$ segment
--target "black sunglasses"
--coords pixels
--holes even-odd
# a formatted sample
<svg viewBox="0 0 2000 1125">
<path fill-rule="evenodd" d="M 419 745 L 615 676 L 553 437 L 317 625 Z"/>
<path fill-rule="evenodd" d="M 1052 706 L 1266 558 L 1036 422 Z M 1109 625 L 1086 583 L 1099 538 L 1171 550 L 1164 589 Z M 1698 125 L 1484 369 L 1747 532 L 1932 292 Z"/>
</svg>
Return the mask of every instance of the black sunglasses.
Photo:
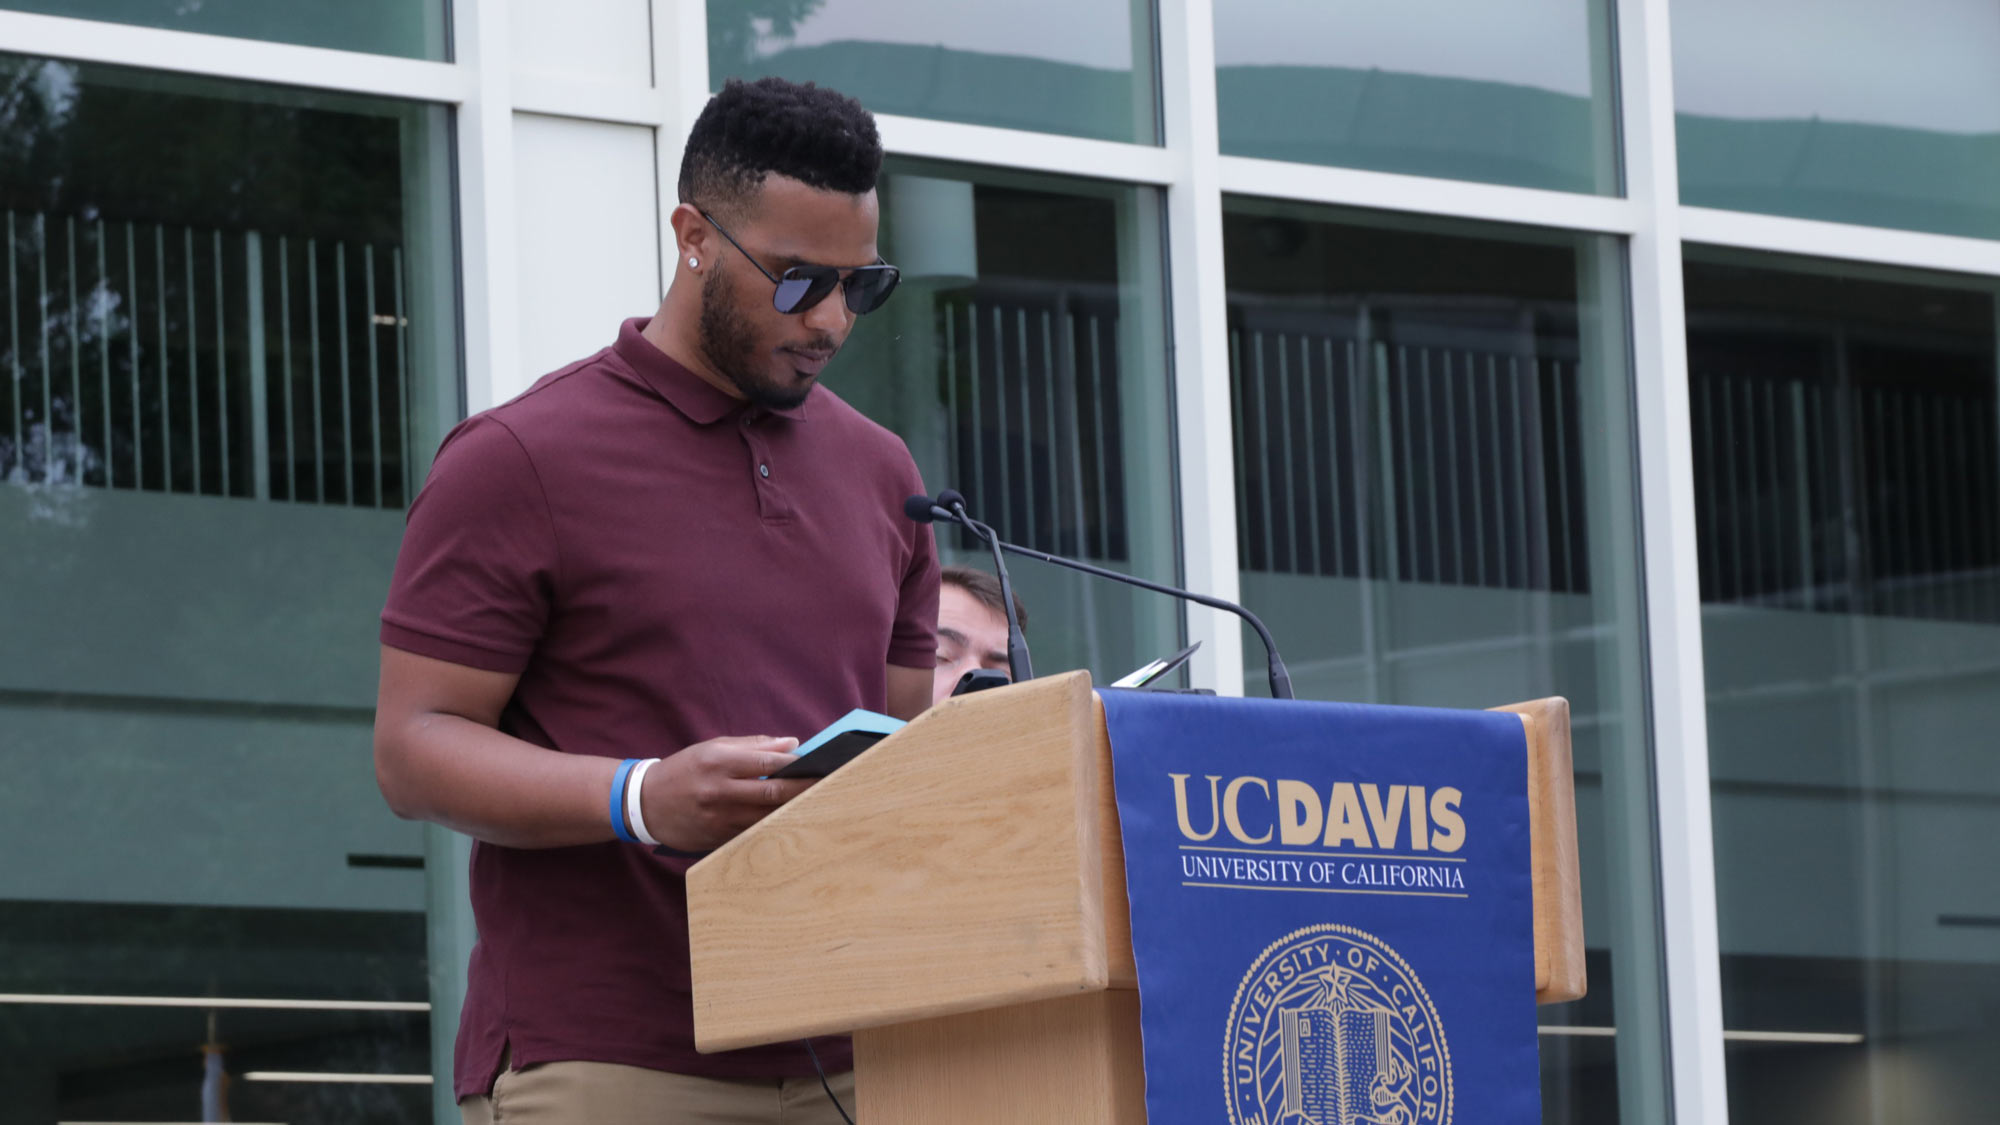
<svg viewBox="0 0 2000 1125">
<path fill-rule="evenodd" d="M 845 302 L 850 311 L 859 316 L 880 308 L 897 286 L 901 275 L 895 266 L 884 263 L 844 270 L 829 266 L 794 266 L 777 277 L 755 260 L 726 229 L 704 211 L 697 211 L 747 260 L 777 287 L 773 299 L 774 309 L 783 314 L 803 313 L 818 304 L 838 286 L 842 288 Z"/>
</svg>

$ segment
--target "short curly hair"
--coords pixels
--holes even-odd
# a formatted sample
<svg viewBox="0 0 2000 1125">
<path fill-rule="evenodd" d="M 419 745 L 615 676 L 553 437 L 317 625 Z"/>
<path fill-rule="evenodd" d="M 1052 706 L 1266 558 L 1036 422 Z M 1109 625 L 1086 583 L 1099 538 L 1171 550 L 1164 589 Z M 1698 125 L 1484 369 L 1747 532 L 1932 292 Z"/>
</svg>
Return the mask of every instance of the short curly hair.
<svg viewBox="0 0 2000 1125">
<path fill-rule="evenodd" d="M 815 188 L 858 195 L 875 189 L 884 156 L 874 118 L 858 101 L 829 88 L 766 77 L 750 82 L 731 78 L 708 102 L 692 129 L 686 145 L 678 179 L 678 199 L 713 212 L 738 212 L 770 173 L 793 178 Z"/>
<path fill-rule="evenodd" d="M 986 609 L 1005 617 L 1005 603 L 998 579 L 992 574 L 974 567 L 962 565 L 943 566 L 941 573 L 942 584 L 959 587 Z M 1016 593 L 1014 600 L 1016 621 L 1025 632 L 1029 617 L 1028 611 Z"/>
</svg>

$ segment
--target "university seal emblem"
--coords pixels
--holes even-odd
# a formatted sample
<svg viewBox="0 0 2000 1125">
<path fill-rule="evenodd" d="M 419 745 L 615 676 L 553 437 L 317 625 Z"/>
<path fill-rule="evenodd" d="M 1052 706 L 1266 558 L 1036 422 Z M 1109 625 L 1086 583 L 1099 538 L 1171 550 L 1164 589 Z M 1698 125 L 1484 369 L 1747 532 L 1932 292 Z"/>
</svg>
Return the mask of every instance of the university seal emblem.
<svg viewBox="0 0 2000 1125">
<path fill-rule="evenodd" d="M 1230 1125 L 1451 1125 L 1453 1108 L 1450 1058 L 1439 1016 L 1414 970 L 1378 937 L 1348 926 L 1323 924 L 1297 930 L 1267 947 L 1244 974 L 1231 1007 L 1224 1050 L 1224 1078 Z"/>
</svg>

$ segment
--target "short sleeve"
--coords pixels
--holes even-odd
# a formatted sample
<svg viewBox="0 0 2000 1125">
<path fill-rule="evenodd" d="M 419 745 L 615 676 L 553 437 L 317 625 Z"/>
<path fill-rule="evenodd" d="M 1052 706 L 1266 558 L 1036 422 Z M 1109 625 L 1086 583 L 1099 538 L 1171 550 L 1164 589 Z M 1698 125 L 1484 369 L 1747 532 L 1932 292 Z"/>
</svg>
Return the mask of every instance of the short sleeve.
<svg viewBox="0 0 2000 1125">
<path fill-rule="evenodd" d="M 482 670 L 519 674 L 541 638 L 550 619 L 559 561 L 549 505 L 529 455 L 506 425 L 486 415 L 463 422 L 443 443 L 429 477 L 410 510 L 382 620 L 381 641 L 387 646 Z"/>
<path fill-rule="evenodd" d="M 930 669 L 936 666 L 936 629 L 940 587 L 940 569 L 933 530 L 929 525 L 909 522 L 913 535 L 913 549 L 901 581 L 888 662 L 901 667 Z"/>
</svg>

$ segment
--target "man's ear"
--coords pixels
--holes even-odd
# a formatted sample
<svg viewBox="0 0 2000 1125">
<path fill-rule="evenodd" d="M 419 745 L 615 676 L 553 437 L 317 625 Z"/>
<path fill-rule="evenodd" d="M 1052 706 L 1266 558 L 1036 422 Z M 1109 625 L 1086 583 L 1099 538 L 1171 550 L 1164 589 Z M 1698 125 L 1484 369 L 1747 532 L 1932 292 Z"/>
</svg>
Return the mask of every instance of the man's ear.
<svg viewBox="0 0 2000 1125">
<path fill-rule="evenodd" d="M 687 265 L 690 257 L 698 264 L 705 263 L 714 256 L 716 248 L 713 244 L 716 234 L 714 229 L 693 205 L 681 202 L 670 212 L 669 222 L 675 234 L 676 246 L 682 265 Z"/>
</svg>

